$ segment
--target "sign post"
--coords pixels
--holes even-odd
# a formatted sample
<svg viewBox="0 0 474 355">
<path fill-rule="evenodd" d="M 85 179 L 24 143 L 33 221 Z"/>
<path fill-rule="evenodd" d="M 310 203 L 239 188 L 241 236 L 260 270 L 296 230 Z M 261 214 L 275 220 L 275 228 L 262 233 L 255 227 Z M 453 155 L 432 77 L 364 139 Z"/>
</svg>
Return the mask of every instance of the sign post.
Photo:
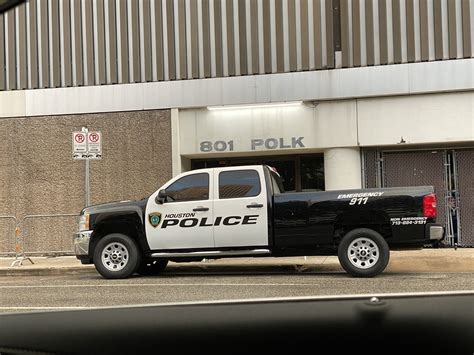
<svg viewBox="0 0 474 355">
<path fill-rule="evenodd" d="M 101 160 L 102 156 L 102 136 L 100 131 L 93 131 L 91 133 L 87 127 L 82 127 L 81 131 L 72 132 L 72 137 L 73 149 L 72 156 L 74 160 L 85 160 L 85 182 L 84 186 L 85 194 L 85 205 L 90 206 L 90 160 Z"/>
<path fill-rule="evenodd" d="M 90 206 L 90 161 L 88 156 L 87 156 L 85 160 L 85 206 Z M 88 128 L 86 127 L 82 127 L 82 131 L 88 138 Z M 86 139 L 86 154 L 88 155 L 88 139 Z"/>
</svg>

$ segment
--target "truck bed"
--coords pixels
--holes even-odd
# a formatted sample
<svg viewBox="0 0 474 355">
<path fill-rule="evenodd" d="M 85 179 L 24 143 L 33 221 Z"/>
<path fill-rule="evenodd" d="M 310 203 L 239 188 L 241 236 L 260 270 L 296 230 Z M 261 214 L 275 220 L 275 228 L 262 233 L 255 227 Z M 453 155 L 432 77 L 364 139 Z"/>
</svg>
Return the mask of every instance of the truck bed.
<svg viewBox="0 0 474 355">
<path fill-rule="evenodd" d="M 423 244 L 425 238 L 412 239 L 413 236 L 425 236 L 425 225 L 436 220 L 423 218 L 422 211 L 423 196 L 433 193 L 433 188 L 429 186 L 415 187 L 362 189 L 316 192 L 303 192 L 274 194 L 273 199 L 273 226 L 274 246 L 283 248 L 294 247 L 331 246 L 337 243 L 337 236 L 352 225 L 365 226 L 378 230 L 385 237 L 389 245 L 406 244 Z"/>
</svg>

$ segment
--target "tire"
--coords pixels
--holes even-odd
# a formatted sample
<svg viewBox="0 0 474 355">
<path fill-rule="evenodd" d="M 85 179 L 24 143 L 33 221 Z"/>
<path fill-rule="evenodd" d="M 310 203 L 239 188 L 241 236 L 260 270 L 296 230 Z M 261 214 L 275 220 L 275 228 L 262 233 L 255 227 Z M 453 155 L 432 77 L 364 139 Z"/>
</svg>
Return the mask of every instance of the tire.
<svg viewBox="0 0 474 355">
<path fill-rule="evenodd" d="M 377 232 L 371 229 L 363 228 L 352 230 L 345 235 L 341 241 L 338 248 L 338 257 L 341 265 L 348 274 L 357 277 L 373 277 L 382 273 L 385 269 L 389 261 L 390 253 L 388 245 L 384 238 Z"/>
<path fill-rule="evenodd" d="M 137 273 L 143 276 L 150 276 L 157 275 L 163 272 L 168 264 L 168 260 L 166 259 L 154 259 L 156 260 L 142 261 L 142 262 L 137 271 Z"/>
<path fill-rule="evenodd" d="M 124 279 L 135 273 L 140 263 L 140 254 L 137 245 L 133 239 L 123 234 L 115 233 L 104 236 L 98 242 L 94 251 L 94 263 L 97 271 L 106 279 Z"/>
</svg>

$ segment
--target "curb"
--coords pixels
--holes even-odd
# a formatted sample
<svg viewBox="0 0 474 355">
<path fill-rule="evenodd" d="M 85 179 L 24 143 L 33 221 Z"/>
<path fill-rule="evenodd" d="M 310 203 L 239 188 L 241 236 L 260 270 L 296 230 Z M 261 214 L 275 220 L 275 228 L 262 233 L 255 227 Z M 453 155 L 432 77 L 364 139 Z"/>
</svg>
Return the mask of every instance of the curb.
<svg viewBox="0 0 474 355">
<path fill-rule="evenodd" d="M 307 264 L 275 264 L 271 265 L 265 264 L 239 265 L 233 264 L 231 265 L 173 265 L 166 269 L 166 274 L 195 273 L 217 273 L 221 274 L 248 273 L 252 274 L 269 273 L 283 274 L 288 273 L 323 272 L 341 272 L 344 270 L 337 264 L 321 264 L 317 265 Z M 0 276 L 43 276 L 66 275 L 71 275 L 97 273 L 93 265 L 87 266 L 62 267 L 58 268 L 51 267 L 45 268 L 14 268 L 0 269 Z"/>
<path fill-rule="evenodd" d="M 272 274 L 335 273 L 344 272 L 339 263 L 334 259 L 317 262 L 307 261 L 303 259 L 279 262 L 275 259 L 273 263 L 245 260 L 241 262 L 234 260 L 228 262 L 176 263 L 171 263 L 165 274 L 219 274 Z M 386 272 L 393 273 L 407 273 L 432 272 L 437 273 L 474 272 L 474 253 L 468 253 L 465 257 L 454 260 L 444 257 L 414 258 L 406 256 L 400 256 L 393 258 L 387 267 Z M 43 265 L 39 264 L 14 267 L 0 266 L 0 276 L 47 276 L 60 275 L 97 274 L 94 265 L 85 265 L 75 262 L 61 266 L 49 264 Z"/>
<path fill-rule="evenodd" d="M 27 268 L 29 269 L 16 268 L 0 269 L 0 276 L 40 276 L 63 275 L 69 275 L 84 274 L 88 273 L 95 272 L 94 267 L 82 267 L 64 267 L 56 268 L 52 267 L 44 268 Z"/>
</svg>

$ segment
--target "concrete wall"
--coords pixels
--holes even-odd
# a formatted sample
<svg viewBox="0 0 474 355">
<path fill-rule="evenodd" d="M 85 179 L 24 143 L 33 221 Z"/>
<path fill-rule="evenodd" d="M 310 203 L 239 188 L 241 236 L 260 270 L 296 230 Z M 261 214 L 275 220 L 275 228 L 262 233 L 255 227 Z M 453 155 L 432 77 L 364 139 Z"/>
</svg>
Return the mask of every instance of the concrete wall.
<svg viewBox="0 0 474 355">
<path fill-rule="evenodd" d="M 314 101 L 350 99 L 357 98 L 402 95 L 471 90 L 474 88 L 474 58 L 442 61 L 328 70 L 218 78 L 94 86 L 8 91 L 0 91 L 0 117 L 25 116 L 36 116 L 101 112 L 119 112 L 123 111 L 205 107 L 215 105 L 249 104 L 301 100 Z"/>
<path fill-rule="evenodd" d="M 174 137 L 179 154 L 186 157 L 214 157 L 236 155 L 287 154 L 341 147 L 358 147 L 398 145 L 402 136 L 406 145 L 417 145 L 431 143 L 457 143 L 474 141 L 474 91 L 463 92 L 384 97 L 320 102 L 314 105 L 308 104 L 286 107 L 268 107 L 245 109 L 236 108 L 225 110 L 208 110 L 204 108 L 179 110 Z M 262 145 L 253 150 L 250 141 L 257 138 L 265 139 L 273 137 L 285 139 L 285 146 L 294 137 L 304 137 L 304 147 L 281 149 L 269 149 Z M 234 141 L 233 152 L 228 148 L 219 153 L 214 149 L 207 151 L 200 150 L 202 141 Z"/>
<path fill-rule="evenodd" d="M 447 93 L 424 95 L 401 96 L 395 97 L 357 100 L 358 140 L 361 146 L 395 145 L 399 143 L 402 136 L 406 145 L 413 144 L 435 143 L 474 142 L 474 91 L 469 92 Z"/>
<path fill-rule="evenodd" d="M 333 148 L 325 150 L 324 157 L 325 190 L 328 190 L 360 189 L 362 187 L 361 174 L 361 165 L 360 152 L 359 148 Z"/>
<path fill-rule="evenodd" d="M 277 155 L 297 153 L 325 152 L 325 173 L 326 189 L 341 189 L 358 188 L 361 184 L 361 169 L 359 153 L 359 147 L 388 146 L 419 148 L 425 144 L 440 144 L 447 143 L 472 145 L 474 141 L 474 91 L 428 94 L 329 101 L 323 101 L 313 105 L 307 103 L 296 106 L 285 107 L 235 108 L 223 110 L 193 109 L 182 109 L 175 115 L 173 137 L 175 143 L 173 164 L 175 173 L 190 169 L 183 164 L 191 158 L 205 158 L 260 155 Z M 260 145 L 253 151 L 251 141 L 257 138 L 265 140 L 273 137 L 280 139 L 288 146 L 292 137 L 304 137 L 304 147 L 282 149 Z M 203 142 L 213 142 L 233 142 L 233 151 L 229 147 L 218 153 L 215 148 L 206 152 L 201 149 Z M 403 136 L 405 144 L 399 144 Z"/>
<path fill-rule="evenodd" d="M 279 154 L 302 153 L 306 151 L 315 151 L 330 147 L 351 147 L 357 145 L 356 107 L 355 100 L 340 100 L 342 101 L 322 102 L 314 107 L 304 104 L 287 107 L 272 107 L 210 111 L 206 109 L 184 110 L 179 110 L 179 144 L 180 154 L 187 156 L 217 156 L 232 153 L 243 153 L 247 155 L 260 155 L 264 153 L 274 153 L 277 149 Z M 224 152 L 218 153 L 215 148 L 207 153 L 200 148 L 203 141 L 215 142 L 220 141 L 233 141 L 233 151 L 228 146 Z M 284 139 L 278 142 L 278 147 L 269 147 L 262 144 L 254 147 L 251 143 L 252 139 L 265 139 Z M 292 147 L 292 137 L 303 137 L 302 142 L 303 148 L 299 145 Z"/>
<path fill-rule="evenodd" d="M 71 133 L 85 125 L 91 130 L 101 131 L 103 138 L 103 160 L 91 162 L 91 200 L 93 204 L 126 199 L 138 199 L 148 196 L 171 177 L 171 126 L 169 110 L 126 112 L 38 117 L 22 119 L 0 119 L 0 215 L 14 215 L 19 218 L 29 214 L 45 214 L 78 213 L 84 206 L 84 168 L 85 162 L 72 160 Z M 26 252 L 72 250 L 72 234 L 76 227 L 76 218 L 47 218 L 33 219 L 23 225 L 25 237 L 25 248 Z M 14 252 L 14 242 L 8 230 L 8 221 L 0 219 L 0 252 Z"/>
</svg>

